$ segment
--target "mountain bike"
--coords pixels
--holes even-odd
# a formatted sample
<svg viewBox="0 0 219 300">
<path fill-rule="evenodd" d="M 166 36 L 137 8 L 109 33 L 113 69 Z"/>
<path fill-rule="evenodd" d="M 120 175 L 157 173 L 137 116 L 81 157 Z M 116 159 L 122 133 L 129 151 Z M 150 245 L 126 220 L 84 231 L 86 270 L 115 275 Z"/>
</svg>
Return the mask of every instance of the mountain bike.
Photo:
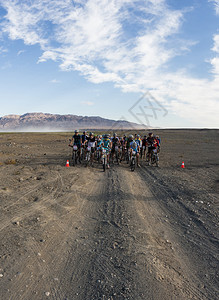
<svg viewBox="0 0 219 300">
<path fill-rule="evenodd" d="M 136 155 L 137 155 L 136 151 L 132 151 L 131 162 L 130 167 L 131 165 L 131 171 L 134 171 L 136 166 Z"/>
<path fill-rule="evenodd" d="M 86 148 L 84 144 L 81 149 L 81 160 L 84 161 L 86 157 Z"/>
<path fill-rule="evenodd" d="M 85 158 L 86 162 L 86 166 L 88 166 L 90 164 L 91 160 L 91 147 L 88 146 L 86 150 L 87 151 L 86 154 L 86 160 Z"/>
<path fill-rule="evenodd" d="M 146 156 L 146 161 L 149 166 L 151 164 L 152 165 L 156 164 L 157 168 L 159 165 L 159 157 L 157 151 L 157 149 L 153 149 L 150 153 L 151 154 L 147 153 Z"/>
<path fill-rule="evenodd" d="M 151 153 L 151 164 L 156 164 L 157 168 L 159 165 L 159 157 L 157 151 L 157 149 L 154 149 Z"/>
<path fill-rule="evenodd" d="M 77 163 L 78 159 L 78 146 L 77 145 L 73 145 L 73 150 L 72 157 L 73 165 L 74 167 Z"/>
<path fill-rule="evenodd" d="M 112 161 L 114 165 L 114 156 L 115 158 L 115 159 L 118 165 L 120 162 L 120 150 L 119 146 L 115 146 L 115 149 L 113 157 L 113 161 Z"/>
<path fill-rule="evenodd" d="M 146 146 L 142 146 L 140 150 L 140 155 L 141 159 L 145 157 Z"/>
<path fill-rule="evenodd" d="M 96 158 L 98 163 L 100 163 L 101 159 L 101 151 L 100 147 L 97 147 L 96 154 Z"/>
<path fill-rule="evenodd" d="M 107 149 L 103 148 L 102 151 L 102 156 L 103 170 L 105 173 L 107 162 Z"/>
<path fill-rule="evenodd" d="M 125 160 L 127 163 L 127 165 L 130 161 L 130 154 L 129 149 L 125 149 Z"/>
</svg>

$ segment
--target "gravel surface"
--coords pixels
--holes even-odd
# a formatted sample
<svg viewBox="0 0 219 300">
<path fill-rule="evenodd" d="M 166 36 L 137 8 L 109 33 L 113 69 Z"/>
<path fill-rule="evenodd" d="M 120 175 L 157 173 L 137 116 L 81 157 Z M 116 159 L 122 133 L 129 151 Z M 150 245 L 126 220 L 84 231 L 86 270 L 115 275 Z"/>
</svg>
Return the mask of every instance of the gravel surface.
<svg viewBox="0 0 219 300">
<path fill-rule="evenodd" d="M 219 236 L 218 232 L 219 152 L 219 130 L 157 130 L 162 140 L 160 159 L 160 167 L 149 166 L 142 160 L 141 167 L 132 172 L 127 164 L 115 165 L 104 173 L 96 162 L 93 168 L 82 165 L 66 168 L 65 163 L 71 156 L 71 149 L 67 146 L 69 135 L 65 133 L 49 134 L 30 133 L 0 134 L 0 299 L 38 299 L 118 300 L 127 299 L 139 300 L 202 299 L 217 300 L 219 292 L 218 272 Z M 182 160 L 185 164 L 185 169 L 181 169 Z"/>
</svg>

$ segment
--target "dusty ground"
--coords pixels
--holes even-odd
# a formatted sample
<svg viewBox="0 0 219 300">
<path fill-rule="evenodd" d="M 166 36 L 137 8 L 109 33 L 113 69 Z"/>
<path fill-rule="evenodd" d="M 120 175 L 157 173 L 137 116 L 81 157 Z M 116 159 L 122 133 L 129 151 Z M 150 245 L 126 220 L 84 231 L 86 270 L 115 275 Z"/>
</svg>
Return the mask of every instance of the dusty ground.
<svg viewBox="0 0 219 300">
<path fill-rule="evenodd" d="M 132 173 L 126 164 L 113 167 L 104 174 L 98 165 L 93 168 L 86 168 L 82 166 L 66 168 L 65 164 L 70 155 L 67 134 L 0 134 L 0 299 L 62 299 L 96 300 L 145 299 L 186 299 L 218 299 L 218 257 L 219 243 L 218 226 L 219 158 L 218 130 L 179 130 L 158 131 L 162 139 L 162 150 L 160 156 L 160 168 L 146 166 L 141 162 L 142 168 Z M 185 169 L 179 168 L 184 159 Z"/>
</svg>

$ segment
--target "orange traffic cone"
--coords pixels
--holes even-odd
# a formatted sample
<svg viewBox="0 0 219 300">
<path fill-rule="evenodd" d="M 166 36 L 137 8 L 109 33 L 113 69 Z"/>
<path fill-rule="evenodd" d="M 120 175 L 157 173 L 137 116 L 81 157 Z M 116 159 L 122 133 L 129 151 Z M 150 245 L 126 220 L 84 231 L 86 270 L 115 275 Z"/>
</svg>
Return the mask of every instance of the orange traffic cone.
<svg viewBox="0 0 219 300">
<path fill-rule="evenodd" d="M 181 167 L 181 168 L 185 168 L 184 162 L 183 160 Z"/>
<path fill-rule="evenodd" d="M 69 167 L 69 160 L 67 160 L 66 165 L 66 167 Z"/>
</svg>

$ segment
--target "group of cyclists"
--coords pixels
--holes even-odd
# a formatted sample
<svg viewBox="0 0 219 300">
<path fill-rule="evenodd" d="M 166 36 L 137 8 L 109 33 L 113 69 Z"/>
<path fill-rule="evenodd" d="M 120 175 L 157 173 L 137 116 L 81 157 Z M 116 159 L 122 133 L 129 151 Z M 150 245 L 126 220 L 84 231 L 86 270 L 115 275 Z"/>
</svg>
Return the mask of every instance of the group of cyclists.
<svg viewBox="0 0 219 300">
<path fill-rule="evenodd" d="M 107 168 L 110 168 L 110 161 L 120 163 L 123 161 L 130 162 L 133 155 L 136 157 L 137 167 L 140 167 L 139 158 L 145 158 L 149 166 L 150 165 L 152 153 L 155 153 L 158 161 L 158 154 L 160 150 L 160 146 L 161 142 L 159 136 L 155 135 L 151 132 L 146 136 L 142 137 L 138 134 L 132 135 L 133 134 L 128 135 L 118 136 L 115 132 L 111 137 L 110 134 L 98 135 L 95 136 L 91 131 L 88 135 L 85 130 L 81 136 L 76 129 L 74 134 L 70 140 L 69 146 L 73 147 L 73 152 L 76 153 L 79 163 L 88 160 L 88 154 L 90 161 L 92 167 L 95 159 L 100 161 L 104 151 L 106 155 L 106 162 Z"/>
</svg>

